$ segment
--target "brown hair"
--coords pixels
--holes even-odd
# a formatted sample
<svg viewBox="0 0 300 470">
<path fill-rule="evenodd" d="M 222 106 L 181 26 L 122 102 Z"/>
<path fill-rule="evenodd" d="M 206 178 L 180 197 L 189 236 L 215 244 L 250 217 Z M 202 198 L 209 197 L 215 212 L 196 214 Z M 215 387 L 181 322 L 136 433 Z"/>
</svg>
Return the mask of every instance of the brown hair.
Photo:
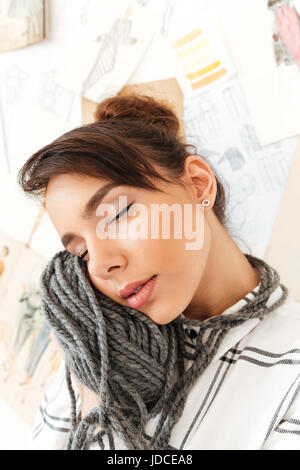
<svg viewBox="0 0 300 470">
<path fill-rule="evenodd" d="M 35 197 L 44 196 L 50 178 L 60 174 L 77 173 L 95 177 L 101 177 L 123 185 L 130 185 L 152 190 L 159 190 L 150 179 L 156 179 L 175 184 L 183 184 L 180 179 L 184 171 L 184 162 L 187 156 L 193 154 L 198 155 L 195 146 L 186 144 L 178 134 L 180 128 L 178 118 L 168 103 L 147 96 L 133 95 L 111 97 L 98 104 L 95 114 L 95 122 L 74 129 L 64 134 L 39 150 L 30 157 L 19 171 L 18 176 L 18 181 L 24 192 Z M 225 191 L 216 172 L 211 166 L 217 182 L 217 192 L 213 210 L 222 225 L 225 225 Z M 171 179 L 166 178 L 155 170 L 153 163 L 164 169 Z"/>
</svg>

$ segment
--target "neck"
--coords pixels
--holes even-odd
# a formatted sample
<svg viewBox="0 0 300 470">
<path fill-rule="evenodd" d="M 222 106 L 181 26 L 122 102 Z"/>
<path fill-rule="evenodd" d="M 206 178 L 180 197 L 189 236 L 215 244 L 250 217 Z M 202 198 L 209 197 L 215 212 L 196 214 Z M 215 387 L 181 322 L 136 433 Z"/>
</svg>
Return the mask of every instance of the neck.
<svg viewBox="0 0 300 470">
<path fill-rule="evenodd" d="M 218 221 L 213 220 L 214 228 L 211 232 L 211 242 L 207 254 L 207 259 L 204 271 L 197 289 L 192 300 L 183 313 L 188 318 L 194 320 L 203 320 L 220 314 L 229 307 L 237 302 L 254 289 L 260 283 L 260 277 L 259 273 L 251 264 L 243 253 Z"/>
</svg>

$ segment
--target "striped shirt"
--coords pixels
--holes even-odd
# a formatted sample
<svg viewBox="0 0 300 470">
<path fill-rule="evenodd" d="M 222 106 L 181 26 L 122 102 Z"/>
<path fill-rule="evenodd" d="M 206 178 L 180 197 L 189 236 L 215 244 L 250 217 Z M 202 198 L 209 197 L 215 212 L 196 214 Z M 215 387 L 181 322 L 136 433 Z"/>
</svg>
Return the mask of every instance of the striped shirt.
<svg viewBox="0 0 300 470">
<path fill-rule="evenodd" d="M 213 359 L 191 388 L 188 394 L 182 415 L 172 430 L 169 443 L 176 449 L 181 450 L 262 449 L 300 449 L 300 305 L 288 296 L 285 302 L 262 319 L 250 319 L 228 331 L 221 343 Z M 71 422 L 71 406 L 62 363 L 54 381 L 41 402 L 35 418 L 31 449 L 65 449 L 69 434 Z M 129 450 L 122 438 L 114 434 L 112 439 L 104 435 L 102 448 L 97 442 L 93 444 L 90 449 L 115 450 Z M 257 295 L 260 283 L 252 291 L 222 313 L 223 316 L 237 311 Z M 195 347 L 195 339 L 198 327 L 188 328 L 183 325 L 190 351 Z M 153 434 L 159 419 L 159 415 L 147 422 L 145 432 L 149 439 Z M 280 284 L 267 300 L 267 306 L 271 306 L 283 294 Z M 73 380 L 76 399 L 77 414 L 81 410 L 80 395 Z M 191 362 L 188 358 L 185 365 L 189 367 Z"/>
</svg>

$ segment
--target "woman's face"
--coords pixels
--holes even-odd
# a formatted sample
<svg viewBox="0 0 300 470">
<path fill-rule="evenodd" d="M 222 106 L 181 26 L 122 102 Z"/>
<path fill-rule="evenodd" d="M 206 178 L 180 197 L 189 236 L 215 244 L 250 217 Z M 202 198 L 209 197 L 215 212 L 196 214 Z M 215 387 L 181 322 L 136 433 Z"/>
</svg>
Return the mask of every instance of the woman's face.
<svg viewBox="0 0 300 470">
<path fill-rule="evenodd" d="M 84 258 L 92 284 L 103 293 L 121 305 L 130 306 L 142 312 L 158 324 L 167 324 L 181 314 L 190 303 L 199 285 L 206 263 L 210 242 L 210 229 L 203 216 L 200 218 L 201 230 L 205 229 L 201 248 L 190 250 L 186 249 L 186 243 L 192 243 L 194 239 L 186 238 L 184 231 L 181 238 L 174 238 L 174 220 L 171 215 L 170 235 L 167 239 L 162 237 L 162 216 L 159 220 L 159 238 L 151 238 L 151 211 L 155 204 L 166 204 L 168 208 L 175 203 L 182 208 L 184 223 L 193 221 L 191 229 L 196 231 L 196 204 L 208 197 L 213 204 L 216 184 L 212 171 L 198 157 L 190 156 L 186 162 L 188 168 L 186 182 L 191 185 L 187 188 L 180 185 L 157 181 L 153 182 L 162 192 L 127 186 L 117 186 L 110 190 L 100 202 L 96 201 L 89 218 L 83 218 L 82 214 L 87 203 L 98 190 L 112 181 L 75 174 L 58 175 L 52 178 L 48 185 L 46 195 L 46 208 L 53 223 L 61 238 L 70 233 L 74 236 L 66 241 L 65 248 L 73 254 L 79 256 L 88 251 Z M 136 204 L 141 204 L 148 223 L 147 238 L 136 238 L 129 233 L 125 236 L 99 238 L 99 223 L 106 219 L 110 221 L 116 216 L 120 215 L 114 226 L 121 231 L 126 221 L 128 230 L 134 228 L 141 212 L 137 211 L 135 215 L 130 212 L 137 208 Z M 155 275 L 155 280 L 150 282 L 139 296 L 142 305 L 137 307 L 130 305 L 129 300 L 120 296 L 120 291 L 128 284 L 148 279 Z M 107 218 L 107 212 L 99 216 L 99 210 L 105 204 L 110 204 L 116 209 Z M 184 215 L 184 203 L 189 205 L 193 213 L 188 216 Z M 119 207 L 119 196 L 127 196 L 126 202 Z M 126 215 L 126 207 L 132 203 L 132 208 Z M 146 295 L 151 286 L 151 296 Z M 101 227 L 108 227 L 107 223 Z"/>
</svg>

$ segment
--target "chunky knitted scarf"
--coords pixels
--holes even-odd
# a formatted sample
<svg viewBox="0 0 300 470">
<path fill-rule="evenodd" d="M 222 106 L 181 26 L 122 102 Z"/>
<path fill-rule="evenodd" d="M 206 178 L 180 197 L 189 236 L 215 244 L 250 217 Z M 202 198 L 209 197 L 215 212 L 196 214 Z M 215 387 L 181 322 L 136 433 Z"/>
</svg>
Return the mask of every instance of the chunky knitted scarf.
<svg viewBox="0 0 300 470">
<path fill-rule="evenodd" d="M 169 440 L 172 429 L 182 415 L 187 395 L 199 376 L 210 363 L 227 331 L 249 319 L 256 318 L 261 319 L 284 302 L 289 290 L 281 283 L 282 295 L 271 307 L 266 307 L 267 300 L 279 283 L 279 274 L 264 261 L 249 254 L 245 254 L 249 261 L 260 272 L 260 286 L 257 296 L 235 313 L 215 316 L 202 322 L 188 319 L 182 314 L 167 325 L 158 325 L 140 311 L 120 305 L 96 289 L 90 281 L 85 262 L 64 250 L 57 253 L 48 263 L 41 276 L 42 302 L 42 313 L 53 329 L 54 333 L 66 356 L 66 376 L 72 404 L 72 426 L 67 449 L 88 449 L 91 442 L 98 442 L 103 450 L 103 436 L 107 435 L 109 442 L 113 442 L 112 432 L 114 431 L 125 440 L 128 449 L 155 450 L 170 449 Z M 71 381 L 70 370 L 76 375 L 80 382 L 99 395 L 99 405 L 83 417 L 77 416 L 75 396 Z M 200 327 L 195 340 L 195 353 L 187 352 L 184 325 Z M 150 439 L 144 432 L 147 421 L 160 414 L 154 434 Z M 185 361 L 192 359 L 190 368 L 185 367 Z"/>
</svg>

